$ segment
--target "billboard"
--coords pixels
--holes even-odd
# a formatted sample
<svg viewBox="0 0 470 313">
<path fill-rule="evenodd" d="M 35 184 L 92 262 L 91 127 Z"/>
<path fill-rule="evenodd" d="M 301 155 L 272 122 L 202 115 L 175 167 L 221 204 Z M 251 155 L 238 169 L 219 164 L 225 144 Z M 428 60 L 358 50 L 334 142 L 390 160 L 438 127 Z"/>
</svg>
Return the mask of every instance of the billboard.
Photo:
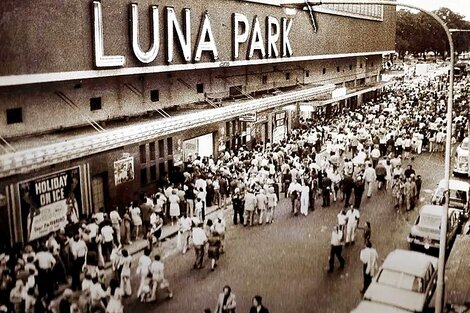
<svg viewBox="0 0 470 313">
<path fill-rule="evenodd" d="M 35 178 L 18 183 L 20 205 L 23 227 L 24 240 L 27 242 L 35 240 L 45 236 L 64 227 L 69 223 L 77 223 L 79 214 L 82 210 L 82 199 L 81 190 L 80 171 L 79 166 L 49 175 Z"/>
</svg>

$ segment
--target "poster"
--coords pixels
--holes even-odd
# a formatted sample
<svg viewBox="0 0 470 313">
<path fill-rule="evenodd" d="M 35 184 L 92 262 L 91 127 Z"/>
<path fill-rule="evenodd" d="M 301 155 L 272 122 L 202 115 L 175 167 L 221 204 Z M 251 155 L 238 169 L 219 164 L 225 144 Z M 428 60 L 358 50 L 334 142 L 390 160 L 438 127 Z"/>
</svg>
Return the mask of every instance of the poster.
<svg viewBox="0 0 470 313">
<path fill-rule="evenodd" d="M 19 189 L 20 205 L 22 217 L 24 240 L 28 242 L 46 236 L 52 232 L 56 231 L 70 223 L 77 223 L 79 215 L 82 209 L 82 199 L 81 192 L 80 171 L 78 167 L 22 182 L 18 184 Z"/>
<path fill-rule="evenodd" d="M 133 181 L 135 177 L 134 164 L 134 157 L 130 156 L 132 157 L 127 157 L 114 162 L 114 174 L 115 184 L 116 186 L 123 183 L 131 181 Z"/>
</svg>

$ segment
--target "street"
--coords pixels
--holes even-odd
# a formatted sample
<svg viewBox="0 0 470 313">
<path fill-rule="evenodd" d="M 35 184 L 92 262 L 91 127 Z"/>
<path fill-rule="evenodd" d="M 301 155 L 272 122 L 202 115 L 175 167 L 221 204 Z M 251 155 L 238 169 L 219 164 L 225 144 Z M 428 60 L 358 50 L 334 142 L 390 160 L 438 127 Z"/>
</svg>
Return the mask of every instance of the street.
<svg viewBox="0 0 470 313">
<path fill-rule="evenodd" d="M 126 300 L 126 312 L 152 311 L 159 312 L 201 312 L 206 308 L 214 308 L 218 294 L 226 284 L 230 285 L 237 298 L 237 312 L 248 312 L 252 297 L 256 294 L 262 295 L 266 306 L 273 312 L 309 312 L 342 313 L 351 311 L 361 300 L 360 290 L 362 286 L 362 265 L 359 259 L 359 253 L 362 246 L 362 230 L 357 230 L 356 245 L 343 248 L 343 256 L 346 260 L 345 270 L 340 270 L 337 261 L 335 270 L 332 274 L 327 274 L 331 228 L 336 222 L 336 216 L 342 206 L 342 202 L 333 202 L 330 208 L 321 208 L 321 199 L 316 201 L 316 210 L 306 217 L 300 216 L 294 217 L 290 212 L 290 202 L 282 197 L 276 212 L 276 218 L 273 224 L 248 228 L 232 225 L 230 209 L 225 212 L 228 227 L 226 239 L 227 253 L 221 256 L 216 272 L 211 272 L 208 260 L 205 260 L 206 268 L 198 271 L 192 269 L 195 254 L 191 249 L 186 255 L 176 254 L 175 247 L 175 239 L 165 244 L 163 254 L 170 254 L 166 261 L 166 276 L 170 283 L 175 297 L 171 300 L 160 300 L 156 303 L 139 303 L 134 296 Z M 370 200 L 364 195 L 361 207 L 361 225 L 368 220 L 372 226 L 372 243 L 376 248 L 382 261 L 388 253 L 397 248 L 407 249 L 406 237 L 418 213 L 417 209 L 408 216 L 399 214 L 393 209 L 390 192 L 375 190 Z M 432 191 L 443 175 L 443 156 L 435 153 L 421 155 L 412 162 L 417 174 L 422 175 L 423 181 L 420 205 L 431 199 Z M 136 275 L 133 280 L 133 293 L 137 291 L 138 281 Z M 137 264 L 138 256 L 134 256 L 134 263 Z"/>
</svg>

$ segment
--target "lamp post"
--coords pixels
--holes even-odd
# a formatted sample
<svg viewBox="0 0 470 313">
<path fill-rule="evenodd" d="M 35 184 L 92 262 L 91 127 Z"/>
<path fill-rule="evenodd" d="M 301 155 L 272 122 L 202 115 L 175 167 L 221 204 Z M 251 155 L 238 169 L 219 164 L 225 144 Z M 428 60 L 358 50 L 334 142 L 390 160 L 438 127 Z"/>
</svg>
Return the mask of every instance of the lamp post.
<svg viewBox="0 0 470 313">
<path fill-rule="evenodd" d="M 394 6 L 400 6 L 420 11 L 435 19 L 442 27 L 445 30 L 449 44 L 450 54 L 449 88 L 448 93 L 447 111 L 446 118 L 447 123 L 446 128 L 446 146 L 445 159 L 444 184 L 446 192 L 448 192 L 451 167 L 450 165 L 451 159 L 452 115 L 453 100 L 454 68 L 455 59 L 452 35 L 445 22 L 436 14 L 416 6 L 388 0 L 381 1 L 379 0 L 323 0 L 319 1 L 301 0 L 280 0 L 280 5 L 285 7 L 309 5 L 313 6 L 325 4 L 368 4 Z M 444 294 L 445 284 L 444 279 L 446 258 L 447 236 L 448 209 L 449 207 L 449 195 L 445 199 L 445 209 L 441 219 L 439 251 L 438 272 L 438 276 L 436 290 L 436 313 L 442 313 L 444 305 Z"/>
<path fill-rule="evenodd" d="M 470 107 L 468 108 L 467 109 L 467 137 L 470 138 Z M 468 150 L 467 165 L 467 174 L 470 178 L 470 145 Z M 470 32 L 470 29 L 449 29 L 449 30 L 451 34 L 455 33 L 464 32 Z M 453 71 L 453 67 L 451 70 Z"/>
</svg>

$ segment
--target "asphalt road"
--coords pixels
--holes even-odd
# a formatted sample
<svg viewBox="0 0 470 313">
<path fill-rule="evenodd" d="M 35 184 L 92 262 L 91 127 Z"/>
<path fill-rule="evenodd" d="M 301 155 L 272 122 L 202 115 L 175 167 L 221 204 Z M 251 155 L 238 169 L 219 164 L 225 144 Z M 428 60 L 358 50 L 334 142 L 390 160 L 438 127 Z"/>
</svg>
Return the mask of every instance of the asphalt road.
<svg viewBox="0 0 470 313">
<path fill-rule="evenodd" d="M 262 295 L 265 303 L 272 313 L 309 313 L 313 312 L 332 313 L 345 313 L 353 309 L 361 300 L 360 290 L 362 286 L 362 265 L 359 259 L 359 254 L 362 247 L 362 231 L 358 230 L 356 245 L 347 247 L 343 251 L 343 257 L 347 260 L 344 270 L 339 270 L 337 261 L 334 273 L 327 273 L 331 228 L 336 222 L 336 216 L 342 206 L 342 202 L 333 203 L 330 208 L 321 208 L 321 200 L 316 201 L 316 210 L 306 217 L 290 215 L 290 202 L 282 197 L 276 213 L 276 219 L 272 225 L 256 226 L 251 228 L 232 225 L 230 210 L 226 211 L 228 228 L 226 238 L 226 252 L 221 258 L 215 272 L 211 272 L 209 260 L 205 259 L 205 268 L 201 270 L 192 270 L 194 251 L 190 250 L 186 255 L 182 255 L 175 250 L 175 240 L 167 241 L 159 253 L 166 255 L 166 276 L 170 283 L 175 297 L 171 300 L 160 300 L 155 303 L 139 303 L 135 297 L 138 284 L 137 276 L 133 278 L 133 288 L 134 296 L 125 300 L 125 312 L 200 313 L 206 308 L 214 308 L 218 294 L 226 283 L 230 285 L 237 298 L 237 312 L 249 312 L 252 297 L 256 294 Z M 378 252 L 381 260 L 390 252 L 397 248 L 407 249 L 406 237 L 418 213 L 417 209 L 407 215 L 399 214 L 394 210 L 390 192 L 375 190 L 370 200 L 364 195 L 361 207 L 361 225 L 367 220 L 372 224 L 372 241 Z M 423 177 L 423 184 L 419 206 L 430 200 L 432 191 L 443 176 L 444 156 L 435 154 L 423 154 L 412 162 L 414 169 Z M 138 257 L 136 255 L 133 263 L 137 263 Z"/>
</svg>

